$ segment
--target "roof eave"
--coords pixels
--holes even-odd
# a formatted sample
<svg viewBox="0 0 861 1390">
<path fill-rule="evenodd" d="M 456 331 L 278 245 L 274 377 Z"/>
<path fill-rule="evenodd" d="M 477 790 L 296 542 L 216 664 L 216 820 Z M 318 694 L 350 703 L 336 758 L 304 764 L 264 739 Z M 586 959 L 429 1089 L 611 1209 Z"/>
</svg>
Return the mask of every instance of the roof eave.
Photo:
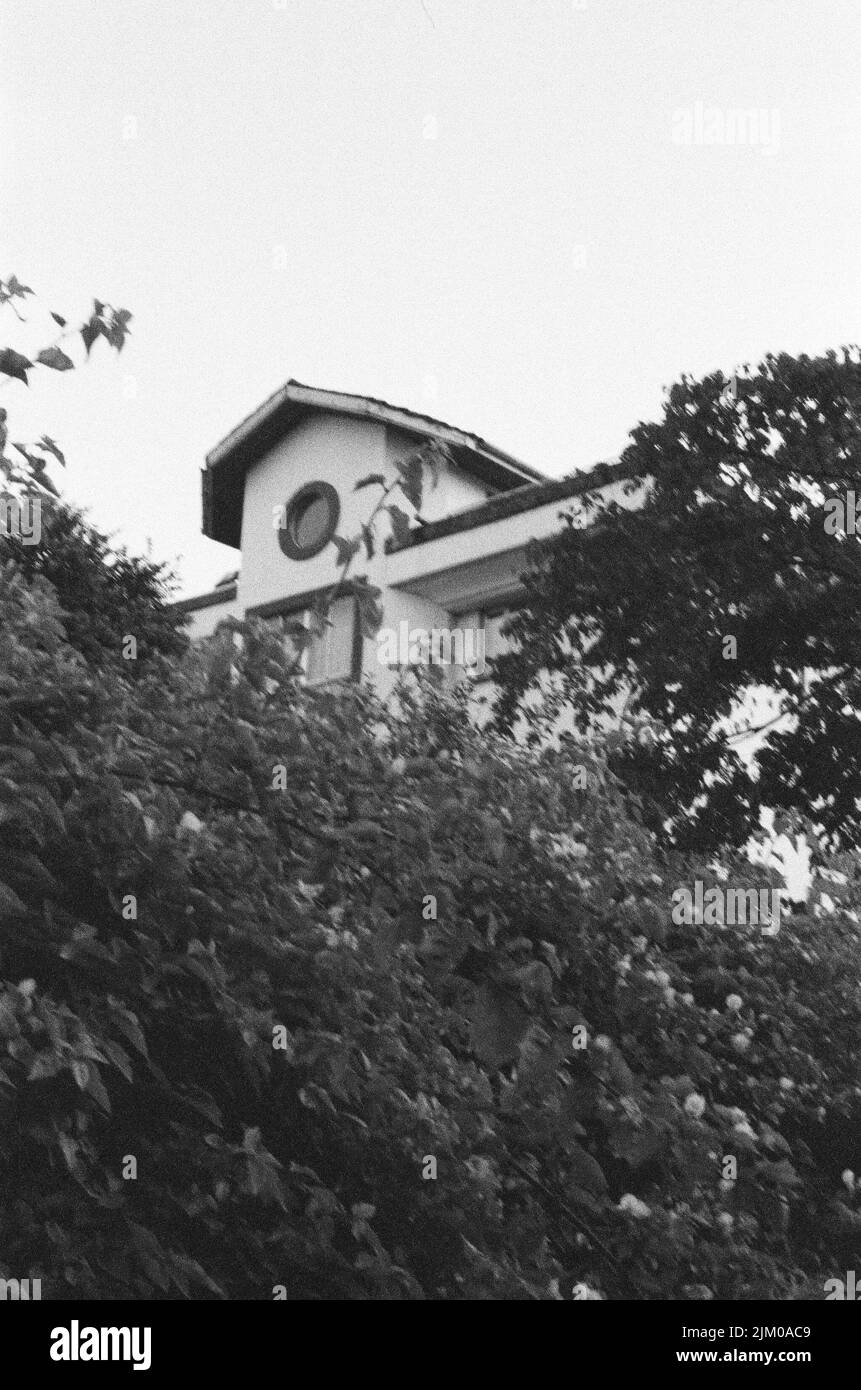
<svg viewBox="0 0 861 1390">
<path fill-rule="evenodd" d="M 450 447 L 459 463 L 494 488 L 505 491 L 544 480 L 547 476 L 475 436 L 439 421 L 370 398 L 311 388 L 293 381 L 280 388 L 207 454 L 203 480 L 203 533 L 210 538 L 239 549 L 241 541 L 243 479 L 245 471 L 309 411 L 315 410 L 375 421 L 418 438 L 436 438 Z"/>
</svg>

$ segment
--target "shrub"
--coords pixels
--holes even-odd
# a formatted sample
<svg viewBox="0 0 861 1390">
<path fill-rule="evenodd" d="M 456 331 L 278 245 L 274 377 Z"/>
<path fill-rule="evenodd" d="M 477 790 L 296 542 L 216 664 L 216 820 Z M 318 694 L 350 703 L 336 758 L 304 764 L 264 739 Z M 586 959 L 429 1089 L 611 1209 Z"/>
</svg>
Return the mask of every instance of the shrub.
<svg viewBox="0 0 861 1390">
<path fill-rule="evenodd" d="M 80 510 L 46 497 L 41 500 L 41 535 L 37 545 L 28 544 L 14 535 L 0 535 L 0 563 L 14 561 L 22 577 L 30 582 L 38 575 L 52 585 L 62 609 L 66 640 L 94 666 L 123 659 L 123 641 L 126 635 L 135 635 L 140 652 L 137 660 L 126 664 L 127 675 L 136 676 L 155 653 L 178 656 L 188 643 L 182 632 L 182 619 L 169 607 L 172 576 L 163 564 L 130 554 L 89 523 Z"/>
<path fill-rule="evenodd" d="M 752 928 L 673 927 L 671 891 L 711 868 L 661 857 L 599 757 L 573 747 L 531 754 L 470 728 L 462 704 L 429 686 L 403 692 L 398 708 L 382 709 L 368 692 L 299 691 L 286 669 L 278 633 L 249 624 L 241 650 L 226 642 L 173 662 L 156 655 L 134 682 L 119 663 L 94 668 L 69 643 L 50 587 L 6 567 L 0 583 L 0 1013 L 0 1276 L 41 1276 L 45 1298 L 241 1298 L 484 1299 L 604 1298 L 787 1298 L 816 1290 L 860 1255 L 858 1201 L 840 1174 L 858 1163 L 857 924 L 845 906 L 818 920 L 797 914 L 771 939 Z M 721 1190 L 721 1158 L 738 1157 L 737 1183 Z M 729 862 L 734 884 L 753 882 L 749 864 Z"/>
</svg>

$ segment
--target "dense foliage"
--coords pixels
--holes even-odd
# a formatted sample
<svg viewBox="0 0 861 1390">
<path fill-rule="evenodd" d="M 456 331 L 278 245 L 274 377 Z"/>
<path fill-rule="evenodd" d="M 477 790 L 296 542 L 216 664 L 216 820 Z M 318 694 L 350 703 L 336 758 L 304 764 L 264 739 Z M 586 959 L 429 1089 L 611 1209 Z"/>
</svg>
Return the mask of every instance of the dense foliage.
<svg viewBox="0 0 861 1390">
<path fill-rule="evenodd" d="M 178 656 L 188 644 L 182 630 L 182 620 L 170 606 L 172 577 L 164 564 L 129 553 L 93 526 L 79 510 L 51 499 L 42 499 L 39 543 L 30 543 L 13 534 L 0 537 L 0 564 L 12 559 L 27 582 L 40 575 L 52 584 L 64 615 L 64 628 L 69 643 L 91 664 L 100 665 L 108 661 L 123 660 L 123 638 L 133 635 L 138 650 L 136 658 L 127 662 L 127 674 L 135 677 L 156 654 Z"/>
<path fill-rule="evenodd" d="M 62 501 L 48 468 L 66 467 L 65 455 L 57 442 L 47 434 L 25 443 L 15 437 L 17 427 L 5 406 L 0 408 L 0 566 L 12 562 L 28 582 L 38 575 L 50 582 L 60 602 L 67 641 L 92 665 L 135 657 L 125 668 L 129 676 L 141 672 L 155 654 L 178 655 L 186 646 L 181 621 L 168 605 L 174 579 L 166 566 L 128 553 L 125 548 L 113 545 L 79 510 Z M 12 274 L 7 280 L 0 279 L 0 305 L 33 331 L 42 323 L 53 339 L 38 352 L 24 352 L 13 346 L 0 348 L 0 385 L 20 392 L 28 387 L 33 371 L 63 379 L 77 368 L 72 352 L 86 360 L 100 339 L 119 354 L 129 334 L 130 312 L 94 299 L 91 315 L 76 327 L 57 311 L 43 309 L 33 317 L 34 291 Z"/>
<path fill-rule="evenodd" d="M 856 509 L 861 493 L 861 368 L 857 349 L 815 357 L 770 356 L 730 384 L 719 372 L 700 380 L 685 377 L 668 392 L 661 420 L 635 428 L 618 472 L 631 492 L 650 486 L 646 504 L 633 509 L 596 500 L 591 527 L 567 526 L 556 539 L 535 551 L 526 604 L 512 628 L 521 649 L 499 663 L 504 692 L 498 723 L 510 727 L 525 693 L 537 689 L 542 672 L 553 672 L 558 701 L 574 710 L 580 728 L 588 727 L 627 696 L 629 710 L 650 717 L 656 738 L 622 747 L 614 765 L 641 797 L 653 828 L 668 829 L 675 845 L 700 849 L 743 841 L 758 828 L 761 807 L 810 818 L 823 843 L 855 845 L 861 834 L 861 793 L 857 772 L 861 755 L 861 653 L 857 620 L 861 575 Z M 752 725 L 760 728 L 756 768 L 739 755 L 740 735 Z"/>
<path fill-rule="evenodd" d="M 431 1298 L 603 1298 L 822 1297 L 824 1280 L 861 1266 L 861 1215 L 856 1184 L 861 1097 L 854 1057 L 858 1023 L 856 883 L 832 887 L 832 914 L 793 917 L 771 938 L 752 927 L 673 927 L 669 900 L 678 884 L 716 877 L 711 865 L 662 856 L 599 756 L 570 746 L 531 755 L 470 729 L 459 703 L 426 688 L 385 712 L 362 690 L 338 695 L 296 689 L 276 633 L 248 626 L 242 650 L 225 639 L 179 661 L 158 657 L 132 681 L 123 662 L 92 665 L 68 642 L 50 586 L 7 565 L 0 577 L 0 1154 L 0 1277 L 42 1277 L 44 1297 Z M 755 881 L 749 862 L 723 862 L 737 885 Z M 737 1180 L 721 1186 L 724 1156 L 737 1157 Z"/>
</svg>

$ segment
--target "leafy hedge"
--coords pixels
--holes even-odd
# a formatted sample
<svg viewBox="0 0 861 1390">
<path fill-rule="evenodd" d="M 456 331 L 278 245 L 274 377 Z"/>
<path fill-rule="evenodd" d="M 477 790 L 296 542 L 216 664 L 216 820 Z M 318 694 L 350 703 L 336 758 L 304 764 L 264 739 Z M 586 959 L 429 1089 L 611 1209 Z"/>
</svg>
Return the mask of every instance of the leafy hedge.
<svg viewBox="0 0 861 1390">
<path fill-rule="evenodd" d="M 170 663 L 156 653 L 133 681 L 118 661 L 96 669 L 69 645 L 49 586 L 7 567 L 0 575 L 0 1191 L 0 1276 L 42 1278 L 44 1297 L 414 1299 L 590 1298 L 823 1297 L 822 1285 L 861 1258 L 859 1196 L 845 1170 L 859 1168 L 858 923 L 842 903 L 830 917 L 793 916 L 774 938 L 753 928 L 673 927 L 669 900 L 677 885 L 715 876 L 711 867 L 661 858 L 597 756 L 573 748 L 531 755 L 471 729 L 458 702 L 429 689 L 404 694 L 398 710 L 381 710 L 367 692 L 299 692 L 285 669 L 277 634 L 249 626 L 242 651 L 228 641 Z M 734 886 L 753 881 L 746 861 L 725 861 Z M 721 1186 L 725 1155 L 737 1157 L 738 1181 Z"/>
<path fill-rule="evenodd" d="M 0 530 L 0 564 L 13 560 L 21 576 L 30 584 L 37 575 L 51 583 L 62 609 L 64 630 L 69 643 L 92 665 L 101 666 L 108 660 L 122 660 L 122 638 L 133 634 L 142 649 L 140 661 L 125 664 L 126 674 L 135 677 L 155 653 L 178 658 L 188 644 L 182 630 L 183 619 L 169 605 L 169 590 L 176 582 L 166 566 L 111 544 L 110 538 L 93 526 L 79 509 L 45 495 L 39 498 L 41 526 L 37 545 Z"/>
</svg>

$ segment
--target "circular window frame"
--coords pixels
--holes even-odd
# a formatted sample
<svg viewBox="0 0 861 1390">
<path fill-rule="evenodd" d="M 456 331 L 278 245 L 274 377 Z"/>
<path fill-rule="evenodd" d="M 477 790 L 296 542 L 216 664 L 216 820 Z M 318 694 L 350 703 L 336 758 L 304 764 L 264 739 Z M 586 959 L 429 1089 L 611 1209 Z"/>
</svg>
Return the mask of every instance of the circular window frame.
<svg viewBox="0 0 861 1390">
<path fill-rule="evenodd" d="M 295 560 L 309 559 L 320 553 L 331 540 L 337 528 L 340 512 L 340 500 L 336 489 L 328 482 L 318 481 L 304 485 L 292 496 L 285 509 L 284 524 L 278 528 L 278 537 L 281 550 L 289 558 Z M 301 511 L 313 502 L 319 500 L 326 502 L 329 510 L 329 517 L 321 536 L 310 544 L 303 546 L 296 541 L 293 532 L 293 525 Z"/>
</svg>

